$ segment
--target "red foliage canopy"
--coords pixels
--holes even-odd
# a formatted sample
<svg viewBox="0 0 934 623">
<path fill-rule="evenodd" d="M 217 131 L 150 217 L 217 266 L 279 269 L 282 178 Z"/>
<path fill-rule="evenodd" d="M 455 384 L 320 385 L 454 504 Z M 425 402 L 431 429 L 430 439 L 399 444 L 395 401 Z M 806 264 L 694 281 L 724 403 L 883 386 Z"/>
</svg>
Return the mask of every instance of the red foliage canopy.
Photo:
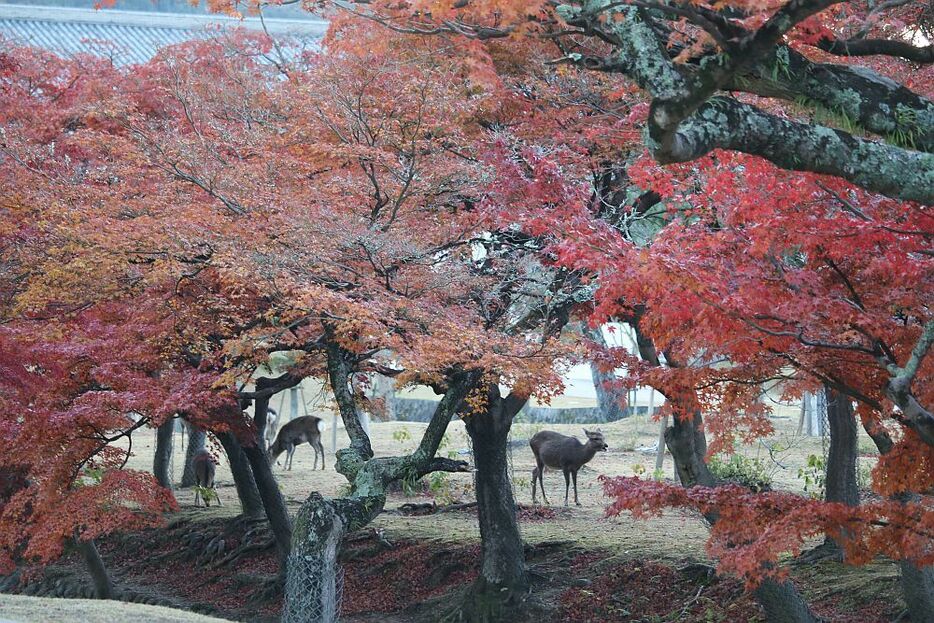
<svg viewBox="0 0 934 623">
<path fill-rule="evenodd" d="M 508 331 L 517 300 L 532 311 L 538 308 L 531 259 L 493 243 L 500 208 L 487 194 L 491 171 L 479 156 L 487 147 L 486 121 L 500 110 L 499 93 L 473 63 L 449 54 L 441 40 L 386 38 L 372 24 L 335 28 L 324 51 L 283 66 L 258 62 L 270 49 L 268 38 L 238 36 L 168 48 L 146 65 L 120 70 L 90 57 L 64 61 L 34 50 L 12 49 L 3 54 L 0 94 L 4 139 L 0 174 L 8 191 L 0 208 L 0 294 L 0 366 L 5 373 L 0 424 L 5 449 L 0 468 L 26 470 L 28 481 L 0 510 L 0 544 L 6 558 L 53 559 L 76 531 L 86 539 L 129 523 L 154 520 L 173 504 L 148 475 L 122 469 L 130 449 L 124 444 L 138 426 L 159 424 L 178 413 L 209 430 L 235 430 L 248 443 L 253 436 L 237 404 L 237 391 L 275 351 L 295 351 L 292 376 L 324 375 L 322 334 L 325 323 L 358 358 L 359 369 L 394 368 L 399 383 L 436 383 L 453 367 L 475 368 L 522 391 L 548 394 L 561 384 L 554 360 L 568 349 L 535 337 L 535 328 Z"/>
</svg>

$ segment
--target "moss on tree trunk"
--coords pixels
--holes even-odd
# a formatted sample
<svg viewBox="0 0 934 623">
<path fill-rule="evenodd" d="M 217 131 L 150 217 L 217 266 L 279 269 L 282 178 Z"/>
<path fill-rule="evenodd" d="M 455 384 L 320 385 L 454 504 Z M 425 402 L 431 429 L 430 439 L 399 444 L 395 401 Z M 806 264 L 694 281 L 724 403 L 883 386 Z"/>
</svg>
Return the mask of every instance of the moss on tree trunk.
<svg viewBox="0 0 934 623">
<path fill-rule="evenodd" d="M 287 623 L 329 623 L 337 618 L 340 576 L 337 561 L 339 543 L 344 534 L 363 528 L 381 512 L 385 504 L 387 487 L 393 482 L 404 479 L 415 480 L 432 471 L 466 471 L 467 463 L 434 457 L 449 422 L 478 378 L 480 373 L 458 373 L 449 379 L 447 390 L 439 403 L 416 451 L 407 456 L 374 458 L 368 436 L 360 425 L 354 398 L 349 388 L 353 355 L 340 347 L 329 332 L 327 346 L 329 377 L 341 415 L 351 440 L 350 447 L 337 451 L 336 470 L 348 479 L 351 493 L 345 498 L 327 499 L 316 492 L 311 493 L 301 506 L 292 529 L 291 551 L 286 560 L 286 579 L 283 621 Z"/>
<path fill-rule="evenodd" d="M 375 497 L 328 500 L 315 491 L 303 503 L 295 519 L 292 546 L 287 562 L 284 611 L 282 621 L 287 622 L 329 623 L 337 620 L 340 608 L 341 579 L 337 561 L 340 542 L 345 534 L 366 525 L 380 513 L 385 503 L 385 497 Z"/>
</svg>

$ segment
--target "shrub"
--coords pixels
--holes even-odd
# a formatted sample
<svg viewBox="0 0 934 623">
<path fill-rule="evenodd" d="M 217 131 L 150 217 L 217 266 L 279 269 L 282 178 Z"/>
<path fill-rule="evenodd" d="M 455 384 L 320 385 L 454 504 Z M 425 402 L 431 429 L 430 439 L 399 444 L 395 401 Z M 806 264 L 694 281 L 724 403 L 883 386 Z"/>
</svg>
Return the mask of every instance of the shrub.
<svg viewBox="0 0 934 623">
<path fill-rule="evenodd" d="M 823 499 L 825 494 L 826 462 L 823 456 L 812 454 L 808 456 L 806 466 L 799 469 L 798 474 L 798 478 L 804 479 L 804 490 L 812 499 Z"/>
<path fill-rule="evenodd" d="M 711 472 L 718 478 L 740 484 L 756 492 L 771 490 L 772 479 L 763 461 L 758 458 L 750 458 L 737 454 L 725 455 L 716 455 L 710 458 L 708 465 Z"/>
</svg>

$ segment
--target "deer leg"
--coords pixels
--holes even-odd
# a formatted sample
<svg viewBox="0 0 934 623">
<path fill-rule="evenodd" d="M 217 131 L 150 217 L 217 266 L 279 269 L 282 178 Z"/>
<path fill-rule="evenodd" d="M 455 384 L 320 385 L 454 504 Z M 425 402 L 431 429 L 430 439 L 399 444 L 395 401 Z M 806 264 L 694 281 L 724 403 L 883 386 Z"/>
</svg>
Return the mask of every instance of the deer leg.
<svg viewBox="0 0 934 623">
<path fill-rule="evenodd" d="M 539 471 L 537 467 L 532 469 L 532 500 L 533 504 L 537 504 L 537 492 Z"/>
<path fill-rule="evenodd" d="M 577 471 L 571 472 L 573 483 L 575 498 L 575 504 L 578 506 L 582 506 L 578 499 L 577 480 Z"/>
<path fill-rule="evenodd" d="M 214 491 L 217 501 L 219 507 L 223 506 L 221 499 L 218 493 L 217 492 L 217 486 L 215 482 L 212 486 L 212 490 Z"/>
<path fill-rule="evenodd" d="M 289 445 L 287 453 L 286 464 L 286 469 L 291 472 L 292 467 L 292 463 L 295 450 L 295 445 Z"/>
<path fill-rule="evenodd" d="M 570 484 L 570 471 L 566 469 L 563 472 L 566 485 L 566 491 L 564 505 L 566 508 L 568 505 L 568 500 Z"/>
<path fill-rule="evenodd" d="M 322 465 L 321 469 L 325 471 L 325 453 L 323 445 L 319 438 L 317 442 L 317 448 L 320 452 L 321 456 L 321 465 Z"/>
<path fill-rule="evenodd" d="M 545 505 L 549 505 L 545 492 L 543 481 L 543 475 L 545 471 L 545 467 L 543 463 L 538 462 L 538 480 L 540 485 L 543 498 Z"/>
<path fill-rule="evenodd" d="M 197 486 L 196 484 L 195 497 L 194 503 L 196 507 L 200 507 L 200 504 L 201 492 L 198 484 Z"/>
<path fill-rule="evenodd" d="M 546 505 L 550 505 L 547 499 L 545 492 L 543 480 L 543 475 L 545 471 L 544 465 L 542 466 L 539 473 L 539 480 L 540 486 L 542 493 L 543 499 Z"/>
</svg>

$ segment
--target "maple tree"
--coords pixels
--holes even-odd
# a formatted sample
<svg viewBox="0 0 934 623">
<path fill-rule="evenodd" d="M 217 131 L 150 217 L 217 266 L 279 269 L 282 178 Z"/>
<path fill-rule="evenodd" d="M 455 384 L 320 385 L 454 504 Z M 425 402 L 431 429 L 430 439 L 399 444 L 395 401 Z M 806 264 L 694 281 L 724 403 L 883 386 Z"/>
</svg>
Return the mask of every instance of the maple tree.
<svg viewBox="0 0 934 623">
<path fill-rule="evenodd" d="M 184 288 L 186 281 L 202 273 L 210 250 L 180 229 L 193 211 L 209 217 L 201 201 L 186 204 L 192 210 L 167 226 L 159 211 L 177 206 L 158 202 L 160 187 L 137 171 L 121 128 L 107 112 L 108 98 L 128 93 L 121 75 L 106 63 L 88 57 L 69 63 L 40 52 L 15 50 L 4 53 L 4 176 L 9 193 L 4 208 L 4 332 L 11 348 L 3 353 L 31 373 L 31 386 L 44 379 L 51 388 L 34 405 L 39 414 L 21 418 L 21 407 L 7 409 L 4 421 L 12 451 L 4 454 L 4 463 L 28 467 L 31 483 L 5 507 L 5 552 L 46 560 L 56 555 L 75 527 L 86 536 L 114 529 L 146 515 L 113 511 L 114 498 L 138 503 L 144 512 L 168 501 L 147 475 L 134 475 L 119 469 L 127 454 L 109 445 L 147 423 L 158 424 L 184 409 L 192 419 L 214 420 L 211 411 L 226 398 L 211 387 L 218 378 L 197 372 L 198 331 L 239 321 L 236 301 L 213 299 Z M 70 497 L 82 498 L 85 508 L 94 509 L 92 493 L 101 496 L 100 505 L 110 512 L 104 527 L 95 527 L 96 514 L 61 512 Z M 83 467 L 104 476 L 98 486 L 77 488 L 87 479 Z M 33 398 L 21 393 L 17 404 L 33 405 Z M 144 416 L 135 425 L 125 417 L 128 412 Z M 40 506 L 31 500 L 39 495 L 51 498 Z M 19 543 L 36 543 L 23 551 Z"/>
<path fill-rule="evenodd" d="M 742 2 L 723 8 L 697 3 L 681 7 L 649 2 L 540 3 L 516 5 L 504 2 L 402 3 L 369 3 L 342 8 L 402 32 L 454 35 L 464 41 L 464 55 L 476 55 L 480 43 L 508 39 L 511 50 L 518 35 L 554 43 L 560 54 L 549 60 L 627 78 L 644 93 L 646 106 L 628 119 L 645 125 L 646 147 L 657 163 L 692 161 L 720 148 L 765 158 L 784 168 L 838 176 L 866 190 L 897 198 L 931 203 L 933 189 L 929 137 L 931 117 L 930 16 L 922 2 L 888 3 L 875 7 L 856 2 L 811 2 L 781 3 Z M 928 325 L 917 340 L 917 356 L 901 363 L 881 352 L 891 377 L 886 391 L 919 432 L 934 422 L 929 409 L 909 391 L 917 366 L 934 337 L 934 326 Z M 611 98 L 620 85 L 609 82 L 603 92 Z M 841 199 L 846 206 L 870 195 Z M 549 51 L 540 44 L 533 53 L 544 56 Z M 886 142 L 861 137 L 872 133 Z M 232 6 L 251 8 L 249 1 Z M 791 110 L 778 104 L 791 101 Z M 905 61 L 923 63 L 920 69 Z"/>
<path fill-rule="evenodd" d="M 763 516 L 787 519 L 758 534 L 763 541 L 730 555 L 741 559 L 742 567 L 733 566 L 759 581 L 775 572 L 778 554 L 788 550 L 788 534 L 799 548 L 804 534 L 836 534 L 852 522 L 879 533 L 867 538 L 877 551 L 900 552 L 923 566 L 928 560 L 912 549 L 926 542 L 927 505 L 904 507 L 901 498 L 909 492 L 925 492 L 930 485 L 916 470 L 927 463 L 927 448 L 919 446 L 923 420 L 907 417 L 912 409 L 892 409 L 900 398 L 891 388 L 895 375 L 914 367 L 913 402 L 929 405 L 930 369 L 922 351 L 932 292 L 929 261 L 930 218 L 924 208 L 866 194 L 840 180 L 782 172 L 758 159 L 719 153 L 695 166 L 662 170 L 643 156 L 616 178 L 623 191 L 606 193 L 591 211 L 538 222 L 547 230 L 567 232 L 559 261 L 597 276 L 595 321 L 623 320 L 637 328 L 641 357 L 633 358 L 624 349 L 595 353 L 606 369 L 628 368 L 631 384 L 650 384 L 666 395 L 677 419 L 666 436 L 683 484 L 713 487 L 717 484 L 704 463 L 705 454 L 731 448 L 737 435 L 748 441 L 772 431 L 761 397 L 761 384 L 782 380 L 789 395 L 824 384 L 860 402 L 860 416 L 886 455 L 875 472 L 877 491 L 900 499 L 859 512 L 828 504 L 819 529 L 809 524 L 809 513 Z M 711 544 L 718 553 L 723 543 L 743 544 L 745 527 L 715 513 L 715 504 L 698 492 L 692 505 L 716 520 Z M 620 500 L 611 510 L 642 509 L 640 495 L 662 507 L 667 503 L 651 484 L 629 479 L 607 487 Z M 927 601 L 907 587 L 918 567 L 905 562 L 906 599 L 923 619 Z M 905 517 L 896 530 L 876 529 L 888 512 Z M 893 436 L 901 440 L 899 460 L 890 454 Z M 666 490 L 673 505 L 685 494 L 676 488 Z M 701 426 L 714 436 L 709 450 Z M 802 621 L 811 617 L 801 608 Z M 913 543 L 902 551 L 897 544 Z"/>
<path fill-rule="evenodd" d="M 653 385 L 669 399 L 665 411 L 676 416 L 666 438 L 683 484 L 713 487 L 718 483 L 705 465 L 705 454 L 731 448 L 737 436 L 749 441 L 772 431 L 761 396 L 762 384 L 782 380 L 789 397 L 825 384 L 860 403 L 859 414 L 886 456 L 874 473 L 878 491 L 897 500 L 857 511 L 828 504 L 818 529 L 809 523 L 809 512 L 763 514 L 760 528 L 781 517 L 753 546 L 733 552 L 724 567 L 750 574 L 766 607 L 770 587 L 788 588 L 771 580 L 779 554 L 802 544 L 804 535 L 849 533 L 845 526 L 858 523 L 873 536 L 858 536 L 853 542 L 912 557 L 915 565 L 902 558 L 907 600 L 923 619 L 929 602 L 907 585 L 925 559 L 913 549 L 926 543 L 929 512 L 925 503 L 906 508 L 901 501 L 907 492 L 926 492 L 930 485 L 916 470 L 928 460 L 912 420 L 893 407 L 892 362 L 906 368 L 923 337 L 931 300 L 929 255 L 930 217 L 922 207 L 870 196 L 838 180 L 782 172 L 762 161 L 718 153 L 700 166 L 661 169 L 642 156 L 625 172 L 611 174 L 615 185 L 591 202 L 592 209 L 565 213 L 558 219 L 530 215 L 544 230 L 566 232 L 558 261 L 597 276 L 594 322 L 625 321 L 637 328 L 640 358 L 620 349 L 594 352 L 606 370 L 627 367 L 630 385 Z M 744 525 L 730 524 L 729 514 L 719 516 L 711 499 L 687 496 L 681 490 L 633 480 L 608 484 L 608 492 L 618 498 L 611 511 L 642 510 L 642 496 L 658 505 L 692 506 L 715 519 L 711 547 L 718 553 L 726 542 L 735 547 L 748 538 Z M 930 367 L 921 359 L 914 391 L 919 404 L 930 401 Z M 884 520 L 890 512 L 905 518 L 894 531 Z M 893 437 L 901 439 L 899 457 L 889 456 Z M 788 593 L 773 610 L 791 611 Z M 703 429 L 714 436 L 709 449 Z M 799 620 L 811 620 L 802 606 Z M 781 502 L 786 510 L 794 498 Z"/>
<path fill-rule="evenodd" d="M 737 1 L 726 4 L 695 2 L 676 5 L 642 0 L 520 3 L 502 2 L 370 2 L 351 5 L 352 11 L 404 32 L 452 35 L 477 42 L 526 34 L 551 40 L 557 45 L 551 60 L 624 77 L 637 85 L 651 103 L 644 125 L 646 146 L 659 163 L 688 162 L 720 148 L 762 157 L 783 168 L 838 176 L 875 192 L 902 199 L 930 203 L 934 162 L 930 153 L 931 106 L 925 84 L 930 85 L 929 66 L 906 77 L 904 58 L 929 64 L 930 16 L 924 2 L 872 4 L 831 0 L 796 0 L 788 2 Z M 788 114 L 760 101 L 762 97 L 831 112 L 846 119 L 850 127 L 841 130 Z M 860 136 L 863 132 L 888 139 L 885 143 Z M 867 56 L 887 59 L 887 63 L 862 62 Z M 251 2 L 236 2 L 234 6 L 251 7 Z"/>
<path fill-rule="evenodd" d="M 355 37 L 370 37 L 363 49 L 345 32 L 334 30 L 326 52 L 275 64 L 255 60 L 276 53 L 267 39 L 243 37 L 193 43 L 164 51 L 147 65 L 120 71 L 104 63 L 65 62 L 46 55 L 26 73 L 30 51 L 13 49 L 7 55 L 4 174 L 13 198 L 4 210 L 5 235 L 31 243 L 5 246 L 5 330 L 20 344 L 61 344 L 85 364 L 95 408 L 107 405 L 107 418 L 94 421 L 96 446 L 71 444 L 73 453 L 45 461 L 62 471 L 86 464 L 105 474 L 100 495 L 123 496 L 116 485 L 133 475 L 120 467 L 129 452 L 108 445 L 144 425 L 161 426 L 177 414 L 235 444 L 245 454 L 284 562 L 293 546 L 333 563 L 323 546 L 328 537 L 366 524 L 381 510 L 389 483 L 439 469 L 462 470 L 465 464 L 433 456 L 452 414 L 498 410 L 497 382 L 510 384 L 509 419 L 534 390 L 544 395 L 561 385 L 554 361 L 564 349 L 528 339 L 548 322 L 551 302 L 530 257 L 510 232 L 497 233 L 498 206 L 483 194 L 492 180 L 477 151 L 488 142 L 483 119 L 498 109 L 488 75 L 431 41 L 386 40 L 377 29 L 356 26 Z M 337 500 L 309 497 L 293 529 L 259 439 L 271 396 L 313 374 L 329 380 L 352 442 L 338 454 L 338 469 L 351 483 L 350 496 Z M 376 458 L 359 421 L 354 381 L 371 371 L 391 374 L 399 384 L 429 384 L 445 395 L 417 451 L 408 457 Z M 41 419 L 10 417 L 30 475 L 55 438 L 45 436 Z M 292 352 L 291 365 L 278 376 L 257 378 L 253 389 L 243 386 L 272 353 Z M 37 535 L 59 543 L 70 533 L 56 528 L 54 504 L 31 524 Z M 491 471 L 497 502 L 511 497 L 504 454 Z M 57 415 L 61 434 L 82 435 L 80 412 Z M 65 395 L 81 391 L 39 366 L 35 371 Z M 149 483 L 137 493 L 144 510 L 166 497 Z M 22 516 L 5 507 L 11 545 Z M 287 593 L 287 608 L 324 595 Z M 306 519 L 330 514 L 338 523 L 318 526 Z M 245 418 L 240 408 L 254 402 L 254 421 Z M 512 508 L 512 542 L 522 551 Z M 494 440 L 504 452 L 508 425 Z M 113 530 L 128 518 L 111 515 Z M 58 551 L 48 546 L 41 560 L 53 558 Z M 125 413 L 143 416 L 130 426 Z"/>
<path fill-rule="evenodd" d="M 553 61 L 631 79 L 646 98 L 627 119 L 643 126 L 649 155 L 658 164 L 692 161 L 689 167 L 661 169 L 642 157 L 623 177 L 632 188 L 615 207 L 624 217 L 611 220 L 623 235 L 574 215 L 538 220 L 542 231 L 573 231 L 562 261 L 599 275 L 597 320 L 622 317 L 639 323 L 652 367 L 629 360 L 637 378 L 665 389 L 680 412 L 668 445 L 686 444 L 679 469 L 687 484 L 714 484 L 703 462 L 707 445 L 698 422 L 701 409 L 714 411 L 705 426 L 715 437 L 710 451 L 728 447 L 737 433 L 752 438 L 770 430 L 758 397 L 759 383 L 799 371 L 788 385 L 790 393 L 820 382 L 860 401 L 860 416 L 886 453 L 876 471 L 877 489 L 885 494 L 927 491 L 929 484 L 915 470 L 926 462 L 930 404 L 930 259 L 930 216 L 923 204 L 932 202 L 930 68 L 930 18 L 923 3 L 791 2 L 718 5 L 641 2 L 550 3 L 460 2 L 425 5 L 414 3 L 360 3 L 351 10 L 399 31 L 467 39 L 467 55 L 482 41 L 491 50 L 501 38 L 514 50 L 522 37 L 556 42 Z M 746 552 L 758 571 L 770 569 L 770 555 Z M 920 505 L 908 523 L 924 535 L 925 507 Z M 632 242 L 653 233 L 673 221 L 647 250 Z M 887 547 L 901 538 L 883 529 L 874 547 Z M 905 512 L 898 502 L 870 509 L 878 515 Z M 839 508 L 838 525 L 846 525 L 853 511 Z M 900 426 L 887 432 L 881 425 L 888 417 Z M 717 521 L 717 533 L 731 530 L 730 522 Z M 621 85 L 609 83 L 602 104 Z M 702 352 L 708 364 L 687 366 Z M 567 220 L 577 218 L 585 226 L 567 228 Z M 785 526 L 790 534 L 801 535 L 802 526 Z M 657 366 L 662 351 L 671 369 Z M 729 365 L 709 365 L 722 356 Z M 652 212 L 660 197 L 667 205 Z M 579 86 L 580 100 L 591 94 Z M 555 142 L 570 141 L 566 131 Z M 904 449 L 892 456 L 890 446 Z"/>
<path fill-rule="evenodd" d="M 431 270 L 445 273 L 440 283 L 431 275 L 410 273 L 418 289 L 406 294 L 396 285 L 414 260 L 399 261 L 398 275 L 380 275 L 382 281 L 393 280 L 393 286 L 365 292 L 368 314 L 377 300 L 416 305 L 425 328 L 410 325 L 408 317 L 393 329 L 367 330 L 346 322 L 325 324 L 328 377 L 352 440 L 351 448 L 338 454 L 338 470 L 352 482 L 350 496 L 330 501 L 313 494 L 303 506 L 296 521 L 295 550 L 322 562 L 333 582 L 334 553 L 326 544 L 373 519 L 385 502 L 385 487 L 392 480 L 417 478 L 429 469 L 465 467 L 455 462 L 432 458 L 452 413 L 464 416 L 474 447 L 478 509 L 483 544 L 481 577 L 464 602 L 468 617 L 491 617 L 521 599 L 529 587 L 507 468 L 506 446 L 510 423 L 532 392 L 545 397 L 561 385 L 554 361 L 567 350 L 550 339 L 564 323 L 557 303 L 563 288 L 562 276 L 539 268 L 535 258 L 541 246 L 500 222 L 504 201 L 480 154 L 489 141 L 483 126 L 503 114 L 493 97 L 477 100 L 476 94 L 498 93 L 486 67 L 462 62 L 440 41 L 385 37 L 384 30 L 353 20 L 333 25 L 329 41 L 331 88 L 347 94 L 347 63 L 364 67 L 366 101 L 393 102 L 392 115 L 425 114 L 425 121 L 450 117 L 460 102 L 478 102 L 468 122 L 454 135 L 433 127 L 420 146 L 424 175 L 441 173 L 459 208 L 437 203 L 446 197 L 437 193 L 408 215 L 415 221 L 394 220 L 384 227 L 385 233 L 423 240 L 431 217 L 441 232 L 460 222 L 469 245 L 458 244 L 459 252 L 440 254 L 432 248 Z M 392 357 L 381 371 L 395 375 L 399 387 L 409 383 L 428 384 L 444 395 L 418 448 L 410 457 L 376 458 L 359 424 L 352 395 L 344 390 L 354 371 L 355 353 L 372 351 L 382 345 Z M 456 68 L 461 76 L 429 75 L 425 90 L 442 91 L 436 111 L 416 106 L 396 108 L 399 73 L 394 71 L 373 75 L 377 52 L 385 55 L 387 42 L 402 59 L 434 51 L 427 63 Z M 381 171 L 374 172 L 368 163 L 352 162 L 354 171 L 362 163 L 354 188 L 378 191 L 358 204 L 377 212 L 387 206 L 376 184 L 385 184 Z M 387 113 L 379 108 L 354 115 L 346 132 L 333 131 L 333 139 L 345 145 L 347 136 L 372 136 L 371 128 Z M 323 595 L 300 588 L 287 594 L 286 612 L 314 610 Z M 445 173 L 444 159 L 464 167 L 456 177 Z M 416 200 L 404 196 L 400 216 Z M 444 93 L 444 89 L 469 87 L 467 93 Z M 343 118 L 327 125 L 334 130 L 349 122 Z M 362 333 L 375 336 L 376 343 L 368 344 Z M 501 383 L 511 388 L 505 396 L 498 387 Z M 393 136 L 384 132 L 379 143 Z M 424 288 L 435 281 L 437 290 Z M 412 71 L 425 71 L 419 63 Z M 303 567 L 298 557 L 296 573 Z"/>
<path fill-rule="evenodd" d="M 529 394 L 553 392 L 561 384 L 553 363 L 569 353 L 553 340 L 577 305 L 595 299 L 594 322 L 622 318 L 639 328 L 642 362 L 600 352 L 607 369 L 626 363 L 634 380 L 663 390 L 676 417 L 667 437 L 684 484 L 715 485 L 703 458 L 710 452 L 770 431 L 757 390 L 762 381 L 782 377 L 792 393 L 823 383 L 859 401 L 862 420 L 886 448 L 873 480 L 889 501 L 847 509 L 777 494 L 757 497 L 729 488 L 688 490 L 635 480 L 608 482 L 616 511 L 690 506 L 714 518 L 711 545 L 725 567 L 767 587 L 791 590 L 772 580 L 778 557 L 818 531 L 840 535 L 853 561 L 865 560 L 853 547 L 902 558 L 923 541 L 930 517 L 925 500 L 899 499 L 927 492 L 931 431 L 930 213 L 919 203 L 932 202 L 930 67 L 917 69 L 889 55 L 926 63 L 926 52 L 909 38 L 929 32 L 918 5 L 808 2 L 673 5 L 649 2 L 542 3 L 468 2 L 420 4 L 368 3 L 353 10 L 406 36 L 398 36 L 338 15 L 323 52 L 292 60 L 263 36 L 194 43 L 166 51 L 145 66 L 122 71 L 89 58 L 74 63 L 15 49 L 3 54 L 3 203 L 0 358 L 11 398 L 1 426 L 18 453 L 3 458 L 3 469 L 26 469 L 31 479 L 0 511 L 5 555 L 52 559 L 76 530 L 90 538 L 171 505 L 146 476 L 119 469 L 126 454 L 109 443 L 133 433 L 125 413 L 142 414 L 142 425 L 165 423 L 177 413 L 243 447 L 284 561 L 292 549 L 322 561 L 323 587 L 334 580 L 334 555 L 325 545 L 381 511 L 388 482 L 463 465 L 433 456 L 452 414 L 464 414 L 476 451 L 484 571 L 471 596 L 516 597 L 528 586 L 503 454 L 510 422 Z M 337 457 L 351 492 L 339 500 L 310 496 L 292 527 L 258 439 L 270 397 L 312 374 L 329 380 L 352 444 Z M 398 385 L 429 384 L 444 395 L 417 452 L 407 457 L 376 457 L 359 420 L 355 382 L 373 372 L 395 376 Z M 271 353 L 293 353 L 288 370 L 244 387 Z M 331 607 L 324 592 L 287 595 L 287 608 Z M 56 514 L 67 503 L 110 510 L 117 499 L 127 512 Z M 19 418 L 24 404 L 40 415 Z M 77 487 L 98 472 L 101 483 Z M 253 401 L 253 421 L 240 409 Z M 911 560 L 929 564 L 925 549 Z"/>
<path fill-rule="evenodd" d="M 873 474 L 876 492 L 897 500 L 867 509 L 884 525 L 889 514 L 908 514 L 899 530 L 919 530 L 915 537 L 924 542 L 928 511 L 924 502 L 909 511 L 903 508 L 904 495 L 927 492 L 931 484 L 916 471 L 930 452 L 923 442 L 924 420 L 892 389 L 899 376 L 915 383 L 910 405 L 930 404 L 931 369 L 923 360 L 924 336 L 930 323 L 931 269 L 927 251 L 931 228 L 929 215 L 917 206 L 869 196 L 839 180 L 779 172 L 766 163 L 719 154 L 681 180 L 662 175 L 673 201 L 679 201 L 679 188 L 686 188 L 690 216 L 665 227 L 649 247 L 617 264 L 629 275 L 637 271 L 648 331 L 668 353 L 683 361 L 702 350 L 707 361 L 725 357 L 730 365 L 701 365 L 678 371 L 682 388 L 695 388 L 708 416 L 705 427 L 715 436 L 711 451 L 731 446 L 735 434 L 751 439 L 772 430 L 759 398 L 761 382 L 780 378 L 791 395 L 820 382 L 859 404 L 858 414 L 884 454 Z M 868 521 L 859 525 L 880 532 L 871 539 L 875 549 L 909 541 L 906 535 L 889 533 Z M 778 522 L 767 538 L 775 542 L 782 529 L 799 534 L 810 533 L 805 513 L 794 526 Z M 849 510 L 828 504 L 827 516 L 838 518 L 838 529 L 858 523 Z M 929 563 L 914 545 L 900 551 L 919 565 Z M 757 553 L 745 562 L 758 561 L 760 572 L 776 559 Z M 906 599 L 919 614 L 929 607 L 930 599 Z"/>
<path fill-rule="evenodd" d="M 68 107 L 94 87 L 93 80 L 79 85 L 77 68 L 43 53 L 29 60 L 5 52 L 3 56 L 3 182 L 6 189 L 2 219 L 3 297 L 0 358 L 3 362 L 3 443 L 2 471 L 24 473 L 24 480 L 5 497 L 0 516 L 2 539 L 0 561 L 6 572 L 17 559 L 46 561 L 60 555 L 63 544 L 75 538 L 86 542 L 120 527 L 158 523 L 161 511 L 174 507 L 174 501 L 154 488 L 151 475 L 120 470 L 126 454 L 110 444 L 137 427 L 125 415 L 153 398 L 158 382 L 147 374 L 156 368 L 157 356 L 136 344 L 152 330 L 140 321 L 153 310 L 141 309 L 136 321 L 115 324 L 120 308 L 105 298 L 99 309 L 90 310 L 81 295 L 80 266 L 100 265 L 103 258 L 90 254 L 80 258 L 72 238 L 58 230 L 57 203 L 50 206 L 50 185 L 59 171 L 51 161 L 46 168 L 34 166 L 48 154 L 38 143 L 55 135 L 56 124 L 68 122 Z M 62 298 L 43 306 L 34 298 L 54 290 L 61 285 Z M 108 349 L 108 340 L 123 341 L 129 348 L 122 353 Z M 102 391 L 103 376 L 107 376 L 118 392 Z M 95 283 L 105 294 L 114 282 L 109 280 Z M 69 94 L 61 91 L 69 79 L 75 87 Z M 121 354 L 136 360 L 130 367 L 123 364 Z M 68 315 L 69 319 L 57 324 L 47 320 Z M 156 418 L 159 405 L 151 403 Z M 33 126 L 24 120 L 42 120 Z"/>
</svg>

